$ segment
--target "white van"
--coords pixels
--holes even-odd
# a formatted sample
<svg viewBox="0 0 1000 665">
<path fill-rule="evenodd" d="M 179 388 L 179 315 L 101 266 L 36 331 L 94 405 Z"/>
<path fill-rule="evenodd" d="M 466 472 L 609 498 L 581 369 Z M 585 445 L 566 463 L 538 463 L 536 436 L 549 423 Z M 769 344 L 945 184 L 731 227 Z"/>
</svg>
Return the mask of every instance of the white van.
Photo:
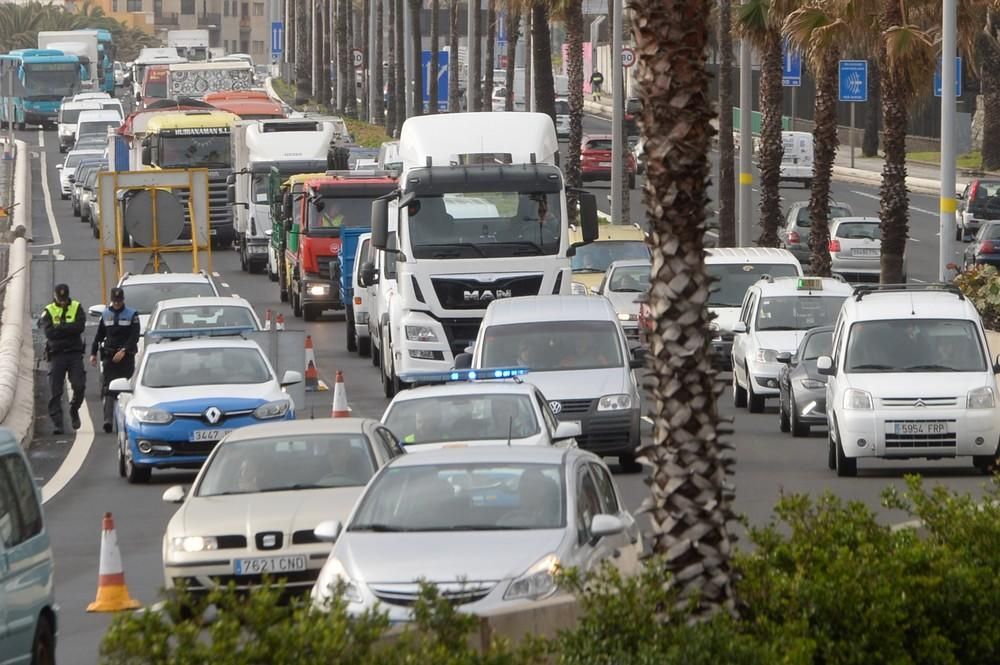
<svg viewBox="0 0 1000 665">
<path fill-rule="evenodd" d="M 76 143 L 76 132 L 78 119 L 81 112 L 89 110 L 102 110 L 102 100 L 93 99 L 81 101 L 65 101 L 61 104 L 58 116 L 57 130 L 59 141 L 59 151 L 64 154 Z"/>
<path fill-rule="evenodd" d="M 807 189 L 811 187 L 813 172 L 814 144 L 812 134 L 807 132 L 782 131 L 782 138 L 784 151 L 780 171 L 780 181 L 802 182 Z"/>
<path fill-rule="evenodd" d="M 357 351 L 362 357 L 371 354 L 371 339 L 368 324 L 369 311 L 368 302 L 368 290 L 362 284 L 360 273 L 370 254 L 370 233 L 364 233 L 358 239 L 353 266 L 353 273 L 351 278 L 353 295 L 353 300 L 348 306 L 348 327 L 347 334 L 349 351 Z"/>
<path fill-rule="evenodd" d="M 122 125 L 122 119 L 118 111 L 110 110 L 87 110 L 80 113 L 78 120 L 76 131 L 76 139 L 78 140 L 85 136 L 91 135 L 106 136 L 108 129 L 116 129 Z"/>
<path fill-rule="evenodd" d="M 709 301 L 709 309 L 716 316 L 710 325 L 713 331 L 712 349 L 714 362 L 719 368 L 731 369 L 731 352 L 734 336 L 733 327 L 739 320 L 740 311 L 747 289 L 755 283 L 765 274 L 774 277 L 803 276 L 802 266 L 792 253 L 783 249 L 747 247 L 743 248 L 707 248 L 705 262 L 709 275 L 715 279 Z"/>
<path fill-rule="evenodd" d="M 600 455 L 617 456 L 623 469 L 632 473 L 641 469 L 635 459 L 640 442 L 641 406 L 638 386 L 633 370 L 642 366 L 642 351 L 630 349 L 614 306 L 605 298 L 583 298 L 571 295 L 545 295 L 497 299 L 487 307 L 471 356 L 461 353 L 456 359 L 456 367 L 469 364 L 475 369 L 525 367 L 530 370 L 523 379 L 541 389 L 557 419 L 564 421 L 579 421 L 582 432 L 577 438 L 578 446 Z"/>
</svg>

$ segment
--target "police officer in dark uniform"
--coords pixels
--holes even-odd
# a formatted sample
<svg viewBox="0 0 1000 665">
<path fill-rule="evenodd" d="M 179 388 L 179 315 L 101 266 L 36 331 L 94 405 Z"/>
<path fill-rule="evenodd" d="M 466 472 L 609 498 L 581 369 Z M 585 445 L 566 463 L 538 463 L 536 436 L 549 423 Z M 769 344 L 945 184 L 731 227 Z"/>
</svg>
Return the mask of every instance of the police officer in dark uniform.
<svg viewBox="0 0 1000 665">
<path fill-rule="evenodd" d="M 92 366 L 96 366 L 99 354 L 102 363 L 103 379 L 102 391 L 103 403 L 103 428 L 105 432 L 111 432 L 113 428 L 112 423 L 117 394 L 108 390 L 110 382 L 118 378 L 130 378 L 134 371 L 140 333 L 140 322 L 138 312 L 126 306 L 123 289 L 116 287 L 111 289 L 109 305 L 104 310 L 96 335 L 92 344 L 90 361 Z"/>
<path fill-rule="evenodd" d="M 50 397 L 48 409 L 55 434 L 63 434 L 62 400 L 67 374 L 72 390 L 70 409 L 71 422 L 74 429 L 80 428 L 79 410 L 83 402 L 85 386 L 85 371 L 83 359 L 85 348 L 83 337 L 85 326 L 85 314 L 79 301 L 71 299 L 69 288 L 66 284 L 58 284 L 54 290 L 54 301 L 45 307 L 38 324 L 46 336 L 46 358 L 49 363 L 49 383 Z"/>
</svg>

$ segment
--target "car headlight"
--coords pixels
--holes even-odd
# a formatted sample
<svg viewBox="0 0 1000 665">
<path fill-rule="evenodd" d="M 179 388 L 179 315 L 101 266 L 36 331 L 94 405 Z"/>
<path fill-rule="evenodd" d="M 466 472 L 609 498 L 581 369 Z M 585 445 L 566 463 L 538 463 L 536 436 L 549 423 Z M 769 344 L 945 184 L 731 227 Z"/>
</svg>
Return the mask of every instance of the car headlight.
<svg viewBox="0 0 1000 665">
<path fill-rule="evenodd" d="M 756 349 L 755 359 L 757 363 L 772 363 L 777 362 L 776 358 L 778 353 L 776 350 L 770 349 Z"/>
<path fill-rule="evenodd" d="M 588 295 L 589 291 L 587 287 L 583 284 L 578 282 L 571 282 L 571 295 Z"/>
<path fill-rule="evenodd" d="M 428 342 L 437 342 L 438 338 L 432 327 L 421 325 L 408 325 L 404 327 L 407 341 Z"/>
<path fill-rule="evenodd" d="M 817 390 L 822 389 L 826 386 L 824 382 L 816 379 L 807 378 L 800 381 L 802 387 L 808 390 Z"/>
<path fill-rule="evenodd" d="M 323 296 L 328 294 L 330 290 L 330 285 L 325 283 L 316 282 L 308 284 L 307 289 L 307 294 L 314 296 Z"/>
<path fill-rule="evenodd" d="M 362 598 L 358 586 L 348 575 L 341 561 L 335 558 L 329 558 L 324 565 L 311 592 L 311 596 L 314 603 L 319 609 L 328 609 L 327 604 L 332 594 L 336 592 L 339 584 L 344 599 L 353 603 L 362 603 Z"/>
<path fill-rule="evenodd" d="M 638 314 L 618 313 L 618 317 L 619 321 L 623 322 L 636 321 L 638 318 Z"/>
<path fill-rule="evenodd" d="M 612 394 L 601 397 L 598 404 L 598 411 L 617 411 L 630 409 L 632 405 L 632 397 L 626 394 Z"/>
<path fill-rule="evenodd" d="M 849 389 L 844 393 L 843 404 L 843 408 L 850 410 L 869 410 L 873 409 L 873 404 L 871 394 L 866 391 L 855 389 Z"/>
<path fill-rule="evenodd" d="M 165 410 L 154 407 L 132 406 L 129 410 L 128 415 L 133 422 L 149 424 L 169 424 L 173 419 L 173 415 Z"/>
<path fill-rule="evenodd" d="M 554 554 L 549 554 L 530 567 L 524 574 L 512 581 L 504 596 L 504 600 L 528 599 L 537 600 L 553 594 L 557 589 L 556 579 L 555 575 L 560 563 L 558 557 Z"/>
<path fill-rule="evenodd" d="M 993 388 L 988 386 L 984 386 L 973 390 L 968 393 L 967 402 L 967 408 L 972 409 L 991 409 L 995 407 L 995 396 Z"/>
<path fill-rule="evenodd" d="M 261 405 L 254 410 L 253 414 L 256 419 L 271 419 L 281 417 L 288 413 L 290 406 L 289 400 L 276 400 Z"/>
<path fill-rule="evenodd" d="M 170 540 L 171 548 L 176 552 L 193 553 L 205 551 L 210 551 L 218 549 L 217 539 L 214 537 L 192 536 L 186 537 L 175 537 Z"/>
</svg>

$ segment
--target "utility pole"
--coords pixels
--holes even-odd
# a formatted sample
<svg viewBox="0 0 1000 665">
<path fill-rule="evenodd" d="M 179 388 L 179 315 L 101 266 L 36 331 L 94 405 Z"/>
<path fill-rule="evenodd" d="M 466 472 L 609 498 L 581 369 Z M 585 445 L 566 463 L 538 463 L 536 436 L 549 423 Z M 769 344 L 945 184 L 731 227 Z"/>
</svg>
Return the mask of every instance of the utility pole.
<svg viewBox="0 0 1000 665">
<path fill-rule="evenodd" d="M 623 213 L 623 150 L 624 146 L 623 123 L 624 96 L 622 58 L 622 28 L 618 21 L 623 19 L 623 0 L 613 0 L 613 16 L 615 20 L 612 32 L 611 62 L 612 76 L 612 163 L 611 186 L 611 224 L 624 224 Z"/>
<path fill-rule="evenodd" d="M 751 127 L 752 99 L 752 66 L 750 44 L 748 39 L 744 37 L 740 41 L 740 138 L 738 247 L 748 247 L 752 244 L 751 231 L 753 222 L 751 193 L 753 180 L 752 169 L 752 132 Z M 731 109 L 723 111 L 731 113 Z M 743 0 L 744 5 L 748 0 Z"/>
<path fill-rule="evenodd" d="M 942 282 L 949 281 L 949 271 L 947 265 L 954 261 L 953 235 L 956 227 L 955 213 L 957 208 L 955 178 L 956 161 L 955 118 L 956 113 L 957 71 L 956 65 L 957 19 L 956 0 L 943 0 L 943 12 L 941 62 L 941 152 L 940 171 L 939 268 L 938 279 Z"/>
</svg>

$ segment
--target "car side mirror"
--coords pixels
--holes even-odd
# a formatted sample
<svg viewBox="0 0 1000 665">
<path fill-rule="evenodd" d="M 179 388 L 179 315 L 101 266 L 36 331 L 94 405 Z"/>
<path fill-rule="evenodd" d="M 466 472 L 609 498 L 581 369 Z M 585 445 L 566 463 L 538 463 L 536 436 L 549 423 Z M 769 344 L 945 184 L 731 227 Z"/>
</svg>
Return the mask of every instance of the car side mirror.
<svg viewBox="0 0 1000 665">
<path fill-rule="evenodd" d="M 282 375 L 281 386 L 284 387 L 297 384 L 303 381 L 303 377 L 301 373 L 297 371 L 289 370 Z"/>
<path fill-rule="evenodd" d="M 180 485 L 174 485 L 165 490 L 162 496 L 162 501 L 166 503 L 182 503 L 186 494 L 185 488 Z"/>
<path fill-rule="evenodd" d="M 235 184 L 227 184 L 227 204 L 232 205 L 236 202 L 236 188 Z"/>
<path fill-rule="evenodd" d="M 93 305 L 88 308 L 88 313 L 91 317 L 98 318 L 102 318 L 105 307 L 104 305 Z"/>
<path fill-rule="evenodd" d="M 123 377 L 112 380 L 108 386 L 108 391 L 113 392 L 129 393 L 132 392 L 132 387 L 129 379 Z"/>
<path fill-rule="evenodd" d="M 1000 355 L 997 355 L 997 356 L 994 363 L 993 370 L 995 374 L 1000 374 Z"/>
<path fill-rule="evenodd" d="M 625 530 L 625 523 L 618 517 L 613 515 L 603 514 L 597 514 L 593 516 L 590 526 L 590 534 L 596 539 L 621 533 Z"/>
<path fill-rule="evenodd" d="M 388 242 L 388 199 L 376 199 L 372 202 L 371 211 L 371 245 L 376 248 L 382 250 L 386 249 Z"/>
<path fill-rule="evenodd" d="M 471 353 L 463 353 L 456 354 L 454 364 L 454 369 L 471 369 L 473 357 Z"/>
<path fill-rule="evenodd" d="M 731 331 L 735 334 L 743 334 L 747 333 L 747 327 L 745 323 L 741 321 L 737 321 L 733 326 Z"/>
<path fill-rule="evenodd" d="M 553 436 L 553 441 L 558 442 L 577 437 L 582 436 L 582 427 L 579 421 L 560 421 L 557 425 L 555 432 Z"/>
<path fill-rule="evenodd" d="M 817 360 L 817 372 L 822 375 L 829 376 L 833 376 L 835 372 L 832 359 L 830 356 L 820 356 Z"/>
<path fill-rule="evenodd" d="M 315 537 L 320 541 L 332 543 L 336 541 L 342 529 L 342 525 L 340 521 L 325 521 L 316 526 L 313 532 Z"/>
<path fill-rule="evenodd" d="M 646 349 L 642 347 L 636 347 L 631 350 L 631 356 L 629 364 L 631 369 L 638 369 L 645 366 L 646 354 Z"/>
<path fill-rule="evenodd" d="M 792 354 L 788 352 L 782 352 L 777 354 L 776 359 L 777 362 L 783 364 L 791 364 L 792 360 Z"/>
</svg>

